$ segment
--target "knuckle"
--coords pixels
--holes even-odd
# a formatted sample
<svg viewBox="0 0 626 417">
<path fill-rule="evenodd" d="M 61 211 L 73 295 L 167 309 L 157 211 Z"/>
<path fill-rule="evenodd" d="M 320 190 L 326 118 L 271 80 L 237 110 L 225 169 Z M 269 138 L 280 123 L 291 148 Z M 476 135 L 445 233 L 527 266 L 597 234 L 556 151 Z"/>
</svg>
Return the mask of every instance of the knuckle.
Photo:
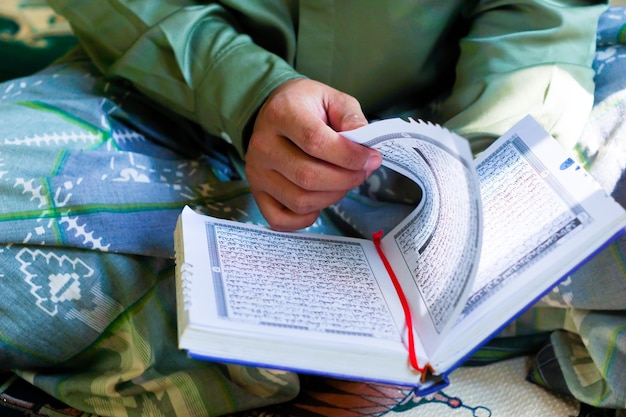
<svg viewBox="0 0 626 417">
<path fill-rule="evenodd" d="M 345 152 L 342 156 L 342 162 L 343 166 L 349 169 L 354 170 L 360 168 L 358 158 L 351 152 Z"/>
<path fill-rule="evenodd" d="M 310 168 L 302 167 L 296 170 L 294 179 L 296 184 L 305 190 L 316 190 L 318 187 L 319 177 L 318 172 Z"/>
<path fill-rule="evenodd" d="M 346 105 L 355 108 L 359 108 L 360 110 L 360 103 L 354 96 L 347 94 L 344 93 L 342 97 Z"/>
<path fill-rule="evenodd" d="M 313 156 L 318 156 L 322 154 L 326 146 L 326 142 L 324 139 L 323 135 L 320 134 L 318 129 L 314 127 L 305 127 L 302 132 L 301 138 L 301 149 L 306 153 Z"/>
<path fill-rule="evenodd" d="M 301 190 L 294 191 L 293 189 L 289 191 L 285 188 L 276 188 L 274 198 L 284 206 L 288 210 L 296 214 L 305 214 L 312 211 L 313 204 L 308 192 Z"/>
<path fill-rule="evenodd" d="M 278 198 L 288 210 L 298 215 L 304 215 L 312 212 L 316 210 L 315 201 L 313 194 L 304 190 L 297 190 L 299 191 L 289 193 L 283 192 L 283 195 Z"/>
<path fill-rule="evenodd" d="M 307 214 L 313 211 L 313 204 L 308 196 L 304 194 L 300 194 L 291 200 L 289 208 L 295 213 L 301 215 Z"/>
</svg>

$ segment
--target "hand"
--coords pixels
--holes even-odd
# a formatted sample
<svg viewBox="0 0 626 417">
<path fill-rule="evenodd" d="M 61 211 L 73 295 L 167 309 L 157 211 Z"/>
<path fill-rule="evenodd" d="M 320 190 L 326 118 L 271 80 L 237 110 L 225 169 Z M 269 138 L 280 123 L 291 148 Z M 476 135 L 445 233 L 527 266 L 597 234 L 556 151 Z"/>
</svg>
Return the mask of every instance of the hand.
<svg viewBox="0 0 626 417">
<path fill-rule="evenodd" d="M 261 108 L 255 122 L 245 158 L 247 178 L 253 195 L 262 214 L 273 229 L 286 231 L 304 228 L 314 223 L 322 210 L 343 198 L 348 191 L 362 183 L 382 162 L 379 152 L 350 141 L 337 133 L 366 125 L 367 121 L 356 99 L 324 84 L 308 79 L 294 79 L 283 84 L 273 91 Z"/>
</svg>

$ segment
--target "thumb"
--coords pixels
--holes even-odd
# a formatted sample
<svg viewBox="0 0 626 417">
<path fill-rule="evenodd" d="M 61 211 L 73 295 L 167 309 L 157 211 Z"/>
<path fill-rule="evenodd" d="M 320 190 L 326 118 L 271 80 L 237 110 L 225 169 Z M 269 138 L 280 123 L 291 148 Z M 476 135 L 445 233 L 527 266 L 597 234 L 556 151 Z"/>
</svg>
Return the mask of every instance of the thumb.
<svg viewBox="0 0 626 417">
<path fill-rule="evenodd" d="M 337 132 L 352 130 L 368 124 L 368 122 L 357 99 L 347 94 L 334 90 L 333 89 L 333 94 L 326 109 L 331 128 Z"/>
<path fill-rule="evenodd" d="M 368 124 L 368 121 L 362 113 L 346 113 L 342 118 L 340 123 L 336 130 L 338 132 L 351 130 L 356 129 L 363 126 Z"/>
</svg>

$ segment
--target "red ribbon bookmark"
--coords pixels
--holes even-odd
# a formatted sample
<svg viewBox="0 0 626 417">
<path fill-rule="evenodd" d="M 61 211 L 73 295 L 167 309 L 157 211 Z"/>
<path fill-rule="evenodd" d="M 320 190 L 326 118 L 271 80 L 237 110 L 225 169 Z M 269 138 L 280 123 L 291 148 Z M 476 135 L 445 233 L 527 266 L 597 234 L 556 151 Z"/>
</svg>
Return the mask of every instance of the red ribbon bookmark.
<svg viewBox="0 0 626 417">
<path fill-rule="evenodd" d="M 409 361 L 412 367 L 418 371 L 424 376 L 427 367 L 420 367 L 416 355 L 411 312 L 409 306 L 408 302 L 399 282 L 399 281 L 381 248 L 381 240 L 383 233 L 382 229 L 372 235 L 375 247 L 382 261 L 390 276 L 401 303 L 404 312 L 408 335 L 408 341 Z"/>
</svg>

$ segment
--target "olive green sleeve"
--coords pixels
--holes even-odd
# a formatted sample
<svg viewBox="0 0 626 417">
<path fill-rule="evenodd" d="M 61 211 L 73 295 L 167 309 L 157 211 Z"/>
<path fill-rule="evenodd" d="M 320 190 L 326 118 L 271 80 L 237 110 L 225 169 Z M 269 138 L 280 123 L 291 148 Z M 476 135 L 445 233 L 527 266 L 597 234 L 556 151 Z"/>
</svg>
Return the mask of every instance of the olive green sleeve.
<svg viewBox="0 0 626 417">
<path fill-rule="evenodd" d="M 479 151 L 527 114 L 531 114 L 565 146 L 571 146 L 577 141 L 592 106 L 594 86 L 592 64 L 595 47 L 598 17 L 607 7 L 602 2 L 521 0 L 480 1 L 471 17 L 473 21 L 470 31 L 461 43 L 461 54 L 457 67 L 457 76 L 452 95 L 443 105 L 444 118 L 448 127 L 469 138 L 475 151 Z"/>
<path fill-rule="evenodd" d="M 154 1 L 150 0 L 49 0 L 50 5 L 70 22 L 82 45 L 98 67 L 107 77 L 119 77 L 129 80 L 143 93 L 176 112 L 198 123 L 209 132 L 230 141 L 243 155 L 242 133 L 246 125 L 272 90 L 286 80 L 301 77 L 287 61 L 295 55 L 295 40 L 288 10 L 281 10 L 278 4 L 269 14 L 267 5 L 255 7 L 256 1 L 246 1 L 246 17 L 236 9 L 241 2 L 232 1 L 233 7 L 224 6 L 226 2 L 216 3 L 181 0 Z M 275 52 L 269 51 L 251 40 L 254 33 L 260 33 Z M 258 13 L 253 20 L 249 17 Z"/>
</svg>

